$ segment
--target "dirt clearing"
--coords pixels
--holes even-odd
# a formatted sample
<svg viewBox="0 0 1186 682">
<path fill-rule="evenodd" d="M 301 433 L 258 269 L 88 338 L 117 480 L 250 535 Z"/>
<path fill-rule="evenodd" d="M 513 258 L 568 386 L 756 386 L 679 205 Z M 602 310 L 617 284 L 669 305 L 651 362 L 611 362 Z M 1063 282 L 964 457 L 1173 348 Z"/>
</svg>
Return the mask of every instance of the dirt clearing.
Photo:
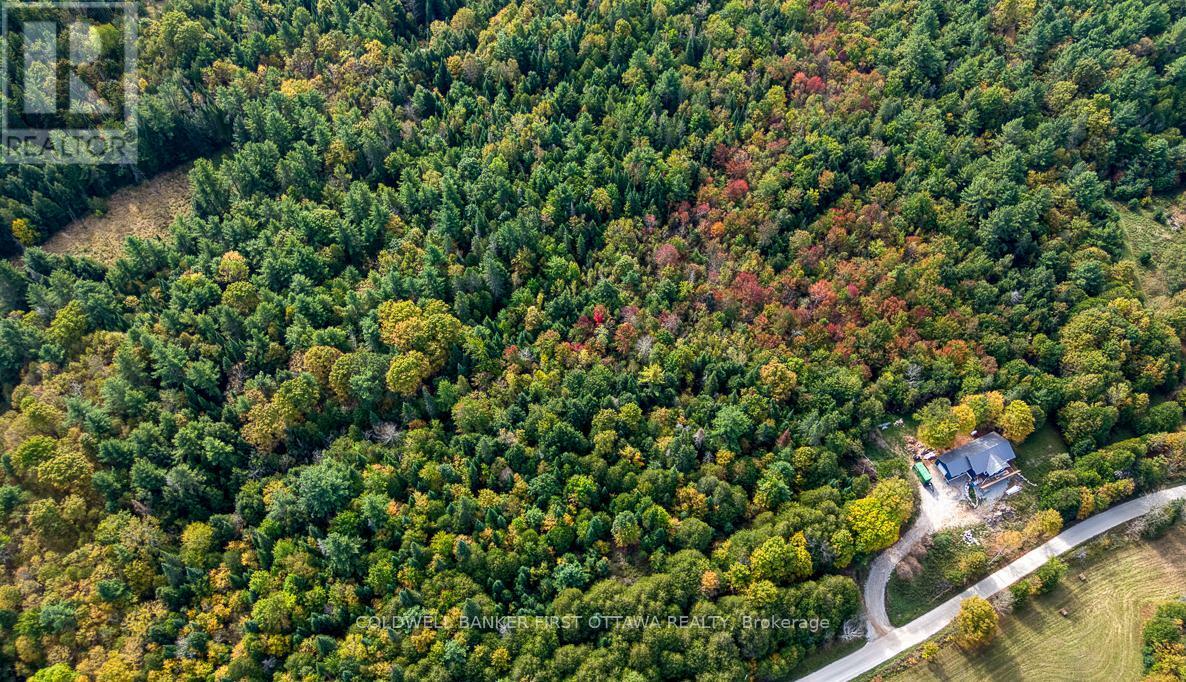
<svg viewBox="0 0 1186 682">
<path fill-rule="evenodd" d="M 125 236 L 134 236 L 145 239 L 164 237 L 168 232 L 168 227 L 174 217 L 189 207 L 190 189 L 187 175 L 192 165 L 188 163 L 156 176 L 140 184 L 123 188 L 107 199 L 107 212 L 101 216 L 89 216 L 73 222 L 52 236 L 42 246 L 47 252 L 90 257 L 107 264 L 114 262 L 122 255 Z"/>
</svg>

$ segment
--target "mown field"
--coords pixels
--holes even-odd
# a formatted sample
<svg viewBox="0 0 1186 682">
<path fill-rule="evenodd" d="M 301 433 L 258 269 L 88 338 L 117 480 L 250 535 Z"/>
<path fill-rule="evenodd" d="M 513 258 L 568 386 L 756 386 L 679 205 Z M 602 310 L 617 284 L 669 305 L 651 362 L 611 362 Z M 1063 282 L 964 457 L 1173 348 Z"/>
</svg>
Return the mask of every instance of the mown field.
<svg viewBox="0 0 1186 682">
<path fill-rule="evenodd" d="M 934 662 L 921 664 L 885 679 L 895 680 L 1032 680 L 1036 681 L 1135 680 L 1141 676 L 1141 628 L 1159 601 L 1186 595 L 1186 527 L 1176 526 L 1161 539 L 1106 549 L 1096 543 L 1086 559 L 1070 558 L 1071 570 L 1061 586 L 1001 619 L 1001 632 L 995 642 L 979 654 L 967 655 L 954 646 L 945 646 Z M 1067 609 L 1067 617 L 1060 615 L 1060 609 Z M 1117 542 L 1106 537 L 1101 543 Z"/>
</svg>

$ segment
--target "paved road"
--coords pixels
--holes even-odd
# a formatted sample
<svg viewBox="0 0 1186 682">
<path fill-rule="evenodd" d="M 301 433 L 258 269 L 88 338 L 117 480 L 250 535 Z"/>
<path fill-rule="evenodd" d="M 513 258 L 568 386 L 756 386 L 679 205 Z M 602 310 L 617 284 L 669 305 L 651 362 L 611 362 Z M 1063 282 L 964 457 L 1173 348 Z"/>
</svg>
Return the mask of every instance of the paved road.
<svg viewBox="0 0 1186 682">
<path fill-rule="evenodd" d="M 1117 526 L 1139 517 L 1173 500 L 1186 498 L 1186 485 L 1159 491 L 1114 507 L 1075 525 L 915 620 L 870 641 L 861 649 L 803 678 L 799 682 L 835 682 L 852 679 L 888 661 L 897 655 L 923 642 L 943 629 L 958 614 L 960 602 L 970 596 L 989 597 L 1030 574 L 1052 557 L 1058 556 L 1083 543 Z"/>
</svg>

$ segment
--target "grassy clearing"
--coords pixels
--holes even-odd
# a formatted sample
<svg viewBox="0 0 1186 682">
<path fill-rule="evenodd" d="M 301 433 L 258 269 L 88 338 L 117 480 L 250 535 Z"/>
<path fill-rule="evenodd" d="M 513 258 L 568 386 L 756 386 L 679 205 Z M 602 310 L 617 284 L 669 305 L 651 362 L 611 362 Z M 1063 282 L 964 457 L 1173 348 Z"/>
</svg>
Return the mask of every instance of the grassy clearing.
<svg viewBox="0 0 1186 682">
<path fill-rule="evenodd" d="M 1186 199 L 1182 194 L 1171 198 L 1155 198 L 1148 207 L 1135 208 L 1122 204 L 1116 204 L 1125 238 L 1129 257 L 1142 263 L 1140 274 L 1142 288 L 1151 299 L 1170 296 L 1186 287 Z"/>
<path fill-rule="evenodd" d="M 887 584 L 886 605 L 887 614 L 893 626 L 899 627 L 924 614 L 937 606 L 954 592 L 941 578 L 930 580 L 921 577 L 912 582 L 902 581 L 895 574 Z M 923 566 L 930 570 L 932 566 L 927 562 Z"/>
<path fill-rule="evenodd" d="M 1178 598 L 1186 593 L 1186 526 L 1178 524 L 1159 540 L 1124 543 L 1121 535 L 1111 534 L 1090 545 L 1086 558 L 1079 559 L 1076 551 L 1068 560 L 1072 568 L 1060 587 L 1001 619 L 1001 631 L 996 641 L 980 654 L 966 655 L 954 646 L 944 646 L 934 663 L 920 663 L 886 680 L 1033 680 L 1038 681 L 1133 680 L 1141 677 L 1141 628 L 1160 601 Z M 1069 611 L 1066 617 L 1059 614 L 1060 608 Z M 1077 579 L 1081 572 L 1087 581 Z"/>
<path fill-rule="evenodd" d="M 871 442 L 866 449 L 867 455 L 874 467 L 879 477 L 904 476 L 909 472 L 911 461 L 907 453 L 904 437 L 913 434 L 917 427 L 916 422 L 909 418 L 903 418 L 903 425 L 892 425 L 891 417 L 886 418 L 891 421 L 891 425 L 885 430 L 876 429 L 872 435 Z"/>
<path fill-rule="evenodd" d="M 156 176 L 140 184 L 124 188 L 114 193 L 107 201 L 107 208 L 103 215 L 85 217 L 68 225 L 41 245 L 47 252 L 90 257 L 104 263 L 112 263 L 122 255 L 125 238 L 131 236 L 147 239 L 163 237 L 168 233 L 168 227 L 175 216 L 189 207 L 190 189 L 187 175 L 191 165 L 185 165 Z"/>
<path fill-rule="evenodd" d="M 1057 455 L 1068 453 L 1067 447 L 1053 424 L 1048 421 L 1043 427 L 1032 434 L 1022 443 L 1015 448 L 1017 455 L 1016 464 L 1026 478 L 1038 484 L 1054 467 L 1052 462 Z"/>
<path fill-rule="evenodd" d="M 1060 455 L 1069 454 L 1065 443 L 1052 422 L 1048 421 L 1043 427 L 1032 434 L 1022 443 L 1014 448 L 1018 456 L 1015 463 L 1022 474 L 1032 485 L 1023 485 L 1022 491 L 1009 499 L 1009 505 L 1024 519 L 1038 510 L 1038 488 L 1050 471 L 1056 468 L 1055 459 Z"/>
</svg>

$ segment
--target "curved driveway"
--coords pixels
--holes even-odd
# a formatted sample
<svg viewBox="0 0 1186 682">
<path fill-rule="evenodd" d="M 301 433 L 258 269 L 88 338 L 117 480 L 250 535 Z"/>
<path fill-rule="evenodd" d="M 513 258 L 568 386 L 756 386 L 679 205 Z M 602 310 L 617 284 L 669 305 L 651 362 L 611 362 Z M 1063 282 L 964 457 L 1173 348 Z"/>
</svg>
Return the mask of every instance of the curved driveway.
<svg viewBox="0 0 1186 682">
<path fill-rule="evenodd" d="M 895 567 L 921 539 L 933 531 L 933 522 L 925 515 L 920 515 L 908 531 L 892 546 L 877 556 L 870 566 L 870 572 L 865 582 L 863 592 L 867 623 L 867 634 L 871 641 L 892 631 L 893 627 L 888 617 L 885 602 L 886 588 L 892 572 Z"/>
<path fill-rule="evenodd" d="M 1025 577 L 1051 558 L 1059 555 L 1117 526 L 1139 517 L 1174 500 L 1186 498 L 1186 484 L 1152 493 L 1108 509 L 1073 526 L 910 623 L 872 639 L 862 648 L 803 678 L 800 682 L 833 682 L 852 679 L 888 661 L 900 653 L 920 644 L 939 632 L 955 618 L 962 600 L 971 596 L 989 597 Z M 884 614 L 884 596 L 883 592 L 881 613 Z M 874 628 L 870 620 L 871 635 Z"/>
<path fill-rule="evenodd" d="M 887 615 L 885 603 L 886 587 L 894 568 L 926 535 L 948 528 L 968 526 L 981 520 L 974 512 L 970 512 L 963 505 L 957 486 L 941 485 L 929 489 L 916 481 L 919 494 L 919 512 L 914 523 L 899 541 L 876 557 L 872 563 L 863 590 L 868 639 L 875 639 L 892 631 L 893 627 Z"/>
</svg>

